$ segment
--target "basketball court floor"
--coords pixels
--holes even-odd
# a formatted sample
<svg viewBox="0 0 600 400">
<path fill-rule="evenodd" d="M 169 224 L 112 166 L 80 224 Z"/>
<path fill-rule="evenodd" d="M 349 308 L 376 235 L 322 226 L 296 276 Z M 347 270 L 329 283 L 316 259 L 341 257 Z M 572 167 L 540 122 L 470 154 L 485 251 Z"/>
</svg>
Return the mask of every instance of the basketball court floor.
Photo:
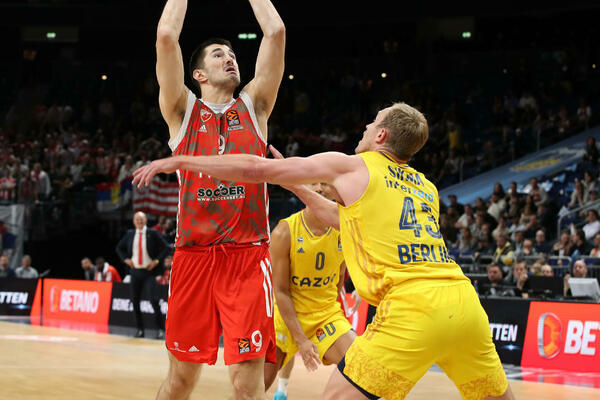
<svg viewBox="0 0 600 400">
<path fill-rule="evenodd" d="M 153 399 L 160 384 L 166 375 L 168 364 L 167 355 L 163 342 L 149 339 L 138 339 L 121 335 L 96 333 L 37 326 L 21 323 L 0 321 L 0 399 L 44 399 L 48 400 L 83 399 Z M 552 399 L 587 400 L 600 399 L 600 376 L 589 374 L 567 374 L 555 371 L 523 370 L 513 367 L 506 370 L 517 399 Z M 307 372 L 300 359 L 296 361 L 289 385 L 289 399 L 316 399 L 322 391 L 334 366 L 321 366 L 317 372 Z M 199 382 L 191 398 L 199 400 L 227 399 L 232 393 L 227 370 L 220 353 L 217 365 L 204 368 Z M 434 366 L 417 384 L 406 399 L 460 399 L 459 393 L 450 380 Z M 271 399 L 274 388 L 268 391 Z"/>
</svg>

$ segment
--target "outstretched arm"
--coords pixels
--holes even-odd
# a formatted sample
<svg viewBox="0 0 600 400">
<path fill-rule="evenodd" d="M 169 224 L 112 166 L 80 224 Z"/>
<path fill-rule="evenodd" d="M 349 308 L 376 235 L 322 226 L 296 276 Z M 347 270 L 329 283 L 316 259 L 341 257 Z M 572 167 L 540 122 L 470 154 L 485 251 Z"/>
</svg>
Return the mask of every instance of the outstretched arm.
<svg viewBox="0 0 600 400">
<path fill-rule="evenodd" d="M 349 156 L 342 153 L 328 152 L 314 155 L 306 158 L 296 157 L 284 159 L 268 159 L 254 155 L 240 154 L 231 154 L 212 156 L 177 156 L 156 160 L 140 168 L 134 172 L 133 184 L 140 187 L 144 185 L 148 186 L 155 175 L 159 173 L 172 173 L 179 169 L 198 172 L 224 180 L 256 183 L 263 182 L 282 185 L 291 184 L 305 184 L 315 182 L 325 182 L 335 185 L 337 179 L 347 174 L 351 174 L 364 165 L 361 158 L 357 156 Z"/>
<path fill-rule="evenodd" d="M 251 6 L 262 31 L 263 35 L 256 62 L 254 78 L 245 86 L 244 91 L 252 98 L 261 130 L 266 136 L 267 120 L 273 109 L 284 70 L 285 36 L 285 26 L 277 11 L 270 0 L 249 0 Z"/>
<path fill-rule="evenodd" d="M 290 258 L 291 236 L 289 225 L 284 221 L 280 221 L 276 228 L 272 231 L 271 240 L 270 251 L 273 269 L 273 281 L 274 293 L 279 311 L 294 340 L 296 341 L 304 362 L 308 370 L 315 370 L 320 362 L 317 346 L 307 338 L 299 322 L 293 301 L 291 297 L 289 285 L 290 277 Z"/>
<path fill-rule="evenodd" d="M 188 91 L 184 83 L 184 68 L 182 54 L 178 41 L 182 28 L 187 6 L 187 0 L 168 0 L 165 6 L 158 25 L 156 45 L 157 56 L 156 73 L 160 88 L 159 101 L 161 112 L 169 128 L 171 138 L 176 137 L 185 113 L 187 95 Z"/>
</svg>

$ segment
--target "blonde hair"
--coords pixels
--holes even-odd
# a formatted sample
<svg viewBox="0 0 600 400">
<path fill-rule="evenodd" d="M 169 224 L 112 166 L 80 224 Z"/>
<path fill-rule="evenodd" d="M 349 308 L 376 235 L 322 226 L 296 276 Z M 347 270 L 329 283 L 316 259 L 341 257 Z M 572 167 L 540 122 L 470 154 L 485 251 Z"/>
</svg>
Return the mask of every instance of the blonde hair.
<svg viewBox="0 0 600 400">
<path fill-rule="evenodd" d="M 422 148 L 427 141 L 428 137 L 428 127 L 427 120 L 421 112 L 405 103 L 399 102 L 391 106 L 383 120 L 376 128 L 385 128 L 388 132 L 388 138 L 386 142 L 386 147 L 396 156 L 402 160 L 407 161 Z"/>
</svg>

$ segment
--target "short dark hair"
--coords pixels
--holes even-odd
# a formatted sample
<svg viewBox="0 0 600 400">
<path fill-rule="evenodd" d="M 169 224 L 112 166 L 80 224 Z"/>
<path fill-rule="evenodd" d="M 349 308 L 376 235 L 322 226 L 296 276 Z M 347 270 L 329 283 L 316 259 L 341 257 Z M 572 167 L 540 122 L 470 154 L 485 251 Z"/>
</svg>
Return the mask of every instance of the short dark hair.
<svg viewBox="0 0 600 400">
<path fill-rule="evenodd" d="M 193 52 L 190 58 L 189 65 L 190 75 L 195 85 L 199 88 L 198 84 L 193 77 L 193 72 L 195 69 L 204 68 L 203 62 L 205 55 L 205 49 L 209 46 L 215 44 L 225 45 L 233 50 L 233 48 L 230 41 L 222 38 L 211 38 L 202 42 Z"/>
</svg>

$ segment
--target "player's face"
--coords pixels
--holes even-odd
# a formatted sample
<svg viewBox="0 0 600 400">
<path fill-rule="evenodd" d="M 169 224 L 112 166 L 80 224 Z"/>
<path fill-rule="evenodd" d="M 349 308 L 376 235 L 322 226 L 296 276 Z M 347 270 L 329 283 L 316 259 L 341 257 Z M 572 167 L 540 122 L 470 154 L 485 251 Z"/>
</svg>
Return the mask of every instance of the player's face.
<svg viewBox="0 0 600 400">
<path fill-rule="evenodd" d="M 374 121 L 367 125 L 362 138 L 355 149 L 355 153 L 357 154 L 368 151 L 371 151 L 375 149 L 377 144 L 375 140 L 380 130 L 377 127 L 383 120 L 389 109 L 385 109 L 380 111 L 379 112 Z"/>
<path fill-rule="evenodd" d="M 334 196 L 332 187 L 328 184 L 324 182 L 319 182 L 321 183 L 314 183 L 310 185 L 312 190 L 320 194 L 326 198 L 332 201 L 334 201 L 335 196 Z"/>
<path fill-rule="evenodd" d="M 202 70 L 205 72 L 208 83 L 218 86 L 225 86 L 233 88 L 237 87 L 240 83 L 240 79 L 239 70 L 235 54 L 227 45 L 214 44 L 209 46 L 205 50 L 204 67 Z"/>
</svg>

